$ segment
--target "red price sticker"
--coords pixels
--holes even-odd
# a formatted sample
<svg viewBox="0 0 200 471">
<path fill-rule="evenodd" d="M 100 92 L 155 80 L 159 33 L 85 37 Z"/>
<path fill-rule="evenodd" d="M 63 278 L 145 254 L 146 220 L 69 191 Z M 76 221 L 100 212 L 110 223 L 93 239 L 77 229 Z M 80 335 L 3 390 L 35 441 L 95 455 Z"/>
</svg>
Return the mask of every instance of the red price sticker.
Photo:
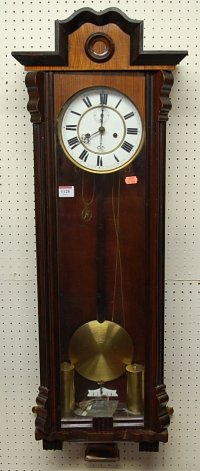
<svg viewBox="0 0 200 471">
<path fill-rule="evenodd" d="M 137 184 L 138 182 L 138 177 L 136 176 L 127 176 L 125 179 L 125 183 L 129 185 Z"/>
</svg>

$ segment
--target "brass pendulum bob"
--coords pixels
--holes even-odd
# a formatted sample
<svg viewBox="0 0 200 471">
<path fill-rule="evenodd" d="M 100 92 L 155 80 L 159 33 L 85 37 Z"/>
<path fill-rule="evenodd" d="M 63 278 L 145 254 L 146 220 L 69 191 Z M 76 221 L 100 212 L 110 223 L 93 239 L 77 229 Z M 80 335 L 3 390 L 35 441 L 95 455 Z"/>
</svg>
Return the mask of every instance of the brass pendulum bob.
<svg viewBox="0 0 200 471">
<path fill-rule="evenodd" d="M 132 340 L 130 336 L 123 327 L 111 321 L 106 320 L 102 323 L 98 322 L 96 319 L 83 325 L 75 331 L 70 341 L 69 352 L 70 361 L 74 366 L 77 372 L 84 377 L 92 381 L 104 383 L 104 382 L 111 381 L 121 376 L 126 370 L 126 365 L 132 361 L 133 351 L 133 347 Z"/>
</svg>

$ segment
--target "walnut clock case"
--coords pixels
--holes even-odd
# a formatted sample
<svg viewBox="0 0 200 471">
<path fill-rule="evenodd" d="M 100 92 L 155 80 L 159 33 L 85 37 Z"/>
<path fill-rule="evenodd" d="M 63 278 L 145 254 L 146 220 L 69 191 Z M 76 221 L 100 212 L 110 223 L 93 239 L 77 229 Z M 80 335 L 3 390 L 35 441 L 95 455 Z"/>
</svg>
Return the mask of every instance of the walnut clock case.
<svg viewBox="0 0 200 471">
<path fill-rule="evenodd" d="M 171 105 L 169 96 L 173 81 L 172 71 L 188 52 L 143 51 L 143 22 L 130 19 L 118 9 L 108 9 L 99 13 L 85 7 L 64 21 L 56 21 L 56 43 L 54 52 L 14 52 L 13 56 L 27 69 L 26 82 L 29 95 L 28 109 L 33 123 L 35 176 L 38 289 L 39 317 L 40 382 L 36 411 L 36 440 L 43 439 L 44 449 L 61 449 L 64 440 L 87 442 L 86 459 L 118 459 L 117 441 L 134 441 L 139 443 L 140 450 L 157 451 L 160 442 L 167 442 L 168 436 L 167 427 L 170 421 L 166 388 L 163 382 L 164 262 L 165 170 L 166 123 Z"/>
</svg>

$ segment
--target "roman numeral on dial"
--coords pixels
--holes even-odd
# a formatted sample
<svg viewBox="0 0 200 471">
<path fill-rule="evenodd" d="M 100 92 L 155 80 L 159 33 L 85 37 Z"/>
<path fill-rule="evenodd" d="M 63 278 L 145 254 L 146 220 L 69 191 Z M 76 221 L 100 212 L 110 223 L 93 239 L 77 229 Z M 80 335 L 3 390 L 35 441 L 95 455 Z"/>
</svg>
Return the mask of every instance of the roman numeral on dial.
<svg viewBox="0 0 200 471">
<path fill-rule="evenodd" d="M 127 128 L 127 134 L 131 134 L 136 135 L 138 134 L 138 128 Z"/>
<path fill-rule="evenodd" d="M 109 94 L 104 93 L 100 93 L 100 104 L 103 105 L 107 105 L 108 95 Z"/>
<path fill-rule="evenodd" d="M 131 113 L 126 114 L 124 117 L 125 121 L 126 120 L 134 116 L 134 112 L 129 112 Z"/>
<path fill-rule="evenodd" d="M 89 153 L 84 149 L 79 156 L 79 159 L 85 162 L 86 162 L 87 159 L 89 155 Z"/>
<path fill-rule="evenodd" d="M 81 113 L 77 112 L 73 110 L 71 110 L 71 114 L 72 113 L 76 115 L 81 116 Z"/>
<path fill-rule="evenodd" d="M 102 167 L 103 165 L 103 163 L 102 156 L 98 155 L 97 158 L 97 165 L 98 167 Z"/>
<path fill-rule="evenodd" d="M 71 131 L 76 131 L 77 127 L 76 125 L 67 125 L 66 124 L 65 129 Z"/>
<path fill-rule="evenodd" d="M 119 162 L 119 160 L 115 154 L 113 154 L 114 157 L 117 162 Z"/>
<path fill-rule="evenodd" d="M 122 101 L 122 99 L 120 99 L 117 103 L 115 107 L 116 110 Z"/>
<path fill-rule="evenodd" d="M 126 141 L 125 140 L 121 147 L 123 149 L 128 152 L 131 152 L 132 148 L 133 150 L 133 145 Z"/>
<path fill-rule="evenodd" d="M 83 101 L 88 108 L 92 106 L 92 104 L 89 98 L 90 97 L 85 97 L 84 96 Z"/>
<path fill-rule="evenodd" d="M 69 146 L 70 144 L 71 149 L 73 149 L 81 143 L 79 141 L 77 137 L 78 136 L 71 138 L 68 140 Z"/>
</svg>

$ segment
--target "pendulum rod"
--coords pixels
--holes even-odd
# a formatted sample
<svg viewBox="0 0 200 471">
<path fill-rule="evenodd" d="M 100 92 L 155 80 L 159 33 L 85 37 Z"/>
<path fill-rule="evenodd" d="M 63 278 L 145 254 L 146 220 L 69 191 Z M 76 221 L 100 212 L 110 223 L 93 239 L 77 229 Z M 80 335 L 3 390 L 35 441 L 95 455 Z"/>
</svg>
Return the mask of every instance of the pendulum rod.
<svg viewBox="0 0 200 471">
<path fill-rule="evenodd" d="M 106 251 L 107 228 L 106 221 L 106 194 L 104 188 L 106 188 L 106 176 L 101 175 L 96 177 L 98 181 L 97 202 L 97 245 L 96 250 L 97 258 L 96 256 L 97 270 L 97 321 L 102 323 L 106 320 L 107 316 L 107 310 L 106 277 L 106 267 L 107 269 L 106 256 L 107 256 Z"/>
</svg>

